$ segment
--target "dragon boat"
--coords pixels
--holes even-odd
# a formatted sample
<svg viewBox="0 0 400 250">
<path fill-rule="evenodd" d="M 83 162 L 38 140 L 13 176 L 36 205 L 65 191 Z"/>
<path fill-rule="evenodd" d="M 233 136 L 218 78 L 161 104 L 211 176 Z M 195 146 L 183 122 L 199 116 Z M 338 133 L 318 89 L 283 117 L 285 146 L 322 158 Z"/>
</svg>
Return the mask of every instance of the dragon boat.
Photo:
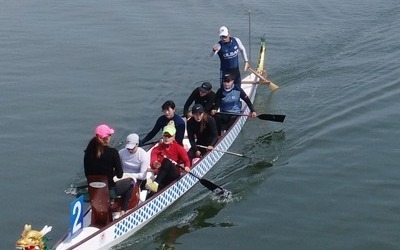
<svg viewBox="0 0 400 250">
<path fill-rule="evenodd" d="M 98 226 L 93 220 L 93 204 L 84 212 L 84 203 L 82 197 L 78 198 L 71 206 L 70 228 L 66 234 L 54 245 L 52 249 L 59 250 L 66 250 L 109 249 L 132 236 L 170 206 L 199 182 L 203 184 L 207 184 L 203 178 L 220 159 L 233 143 L 240 132 L 250 114 L 250 110 L 242 100 L 242 112 L 237 118 L 233 125 L 221 136 L 215 145 L 213 150 L 207 153 L 193 165 L 190 172 L 182 174 L 180 178 L 175 181 L 146 200 L 137 203 L 134 208 L 130 209 L 120 218 L 109 221 L 103 226 Z M 245 76 L 242 80 L 242 87 L 253 103 L 259 83 L 266 83 L 273 90 L 278 87 L 263 77 L 264 67 L 264 60 L 266 44 L 264 38 L 261 38 L 261 45 L 257 69 L 256 70 L 250 69 L 251 73 Z M 101 180 L 96 180 L 92 181 L 88 180 L 89 188 L 102 189 L 106 184 Z M 184 139 L 184 143 L 186 147 L 190 147 L 188 139 Z M 109 209 L 111 201 L 107 200 L 107 209 Z"/>
</svg>

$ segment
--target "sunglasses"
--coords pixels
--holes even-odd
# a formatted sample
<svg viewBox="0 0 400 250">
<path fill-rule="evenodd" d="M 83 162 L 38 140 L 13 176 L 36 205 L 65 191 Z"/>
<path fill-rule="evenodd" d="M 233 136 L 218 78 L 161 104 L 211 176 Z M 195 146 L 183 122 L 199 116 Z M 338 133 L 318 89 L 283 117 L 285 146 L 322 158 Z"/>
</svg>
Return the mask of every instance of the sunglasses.
<svg viewBox="0 0 400 250">
<path fill-rule="evenodd" d="M 220 36 L 220 40 L 221 38 L 222 40 L 227 38 L 229 36 Z"/>
</svg>

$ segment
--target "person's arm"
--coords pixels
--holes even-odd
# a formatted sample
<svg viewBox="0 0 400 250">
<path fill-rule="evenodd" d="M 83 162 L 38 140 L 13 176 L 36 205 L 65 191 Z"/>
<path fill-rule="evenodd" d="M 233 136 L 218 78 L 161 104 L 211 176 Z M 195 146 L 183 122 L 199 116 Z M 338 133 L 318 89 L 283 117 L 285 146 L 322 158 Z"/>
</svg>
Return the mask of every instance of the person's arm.
<svg viewBox="0 0 400 250">
<path fill-rule="evenodd" d="M 137 179 L 145 180 L 146 178 L 147 173 L 147 169 L 150 168 L 150 155 L 146 151 L 141 148 L 138 148 L 138 152 L 140 150 L 139 155 L 141 162 L 140 169 L 140 173 L 137 174 Z"/>
<path fill-rule="evenodd" d="M 221 45 L 218 43 L 216 43 L 213 47 L 211 51 L 210 56 L 212 56 L 216 55 L 221 48 Z"/>
<path fill-rule="evenodd" d="M 113 148 L 111 148 L 113 156 L 114 166 L 114 173 L 118 178 L 122 178 L 123 174 L 122 162 L 121 161 L 119 154 L 117 150 Z"/>
<path fill-rule="evenodd" d="M 194 126 L 192 119 L 193 119 L 193 118 L 187 122 L 187 129 L 188 139 L 192 148 L 194 147 L 195 148 L 197 147 L 195 141 Z"/>
<path fill-rule="evenodd" d="M 213 117 L 209 117 L 208 124 L 208 125 L 210 129 L 210 136 L 212 139 L 210 145 L 205 145 L 208 146 L 214 146 L 218 139 L 218 131 L 215 119 Z"/>
<path fill-rule="evenodd" d="M 221 88 L 216 92 L 215 103 L 215 104 L 211 113 L 213 116 L 217 112 L 220 107 L 222 96 L 222 90 Z"/>
<path fill-rule="evenodd" d="M 159 145 L 157 146 L 151 150 L 150 161 L 150 163 L 151 169 L 155 169 L 154 170 L 159 168 L 161 164 L 161 161 L 159 161 L 159 156 L 161 153 L 161 145 Z"/>
<path fill-rule="evenodd" d="M 187 116 L 190 105 L 192 104 L 195 99 L 196 93 L 197 90 L 198 92 L 198 88 L 196 88 L 191 94 L 186 101 L 184 105 L 183 113 L 183 117 L 184 116 L 188 118 Z"/>
<path fill-rule="evenodd" d="M 185 123 L 183 119 L 179 116 L 175 114 L 174 120 L 176 129 L 176 133 L 175 140 L 181 145 L 183 145 L 183 142 L 185 130 Z"/>
<path fill-rule="evenodd" d="M 236 40 L 238 44 L 238 47 L 241 52 L 243 59 L 245 62 L 244 71 L 246 71 L 249 67 L 250 65 L 249 64 L 246 50 L 243 44 L 239 38 L 235 37 Z"/>
<path fill-rule="evenodd" d="M 240 98 L 245 101 L 245 102 L 249 108 L 251 112 L 255 112 L 254 106 L 253 105 L 250 99 L 247 95 L 243 89 L 240 89 Z"/>
<path fill-rule="evenodd" d="M 179 161 L 182 161 L 184 165 L 185 171 L 190 172 L 191 162 L 186 151 L 184 147 L 180 145 L 175 145 L 177 146 L 176 149 L 178 151 Z"/>
<path fill-rule="evenodd" d="M 140 141 L 139 146 L 143 145 L 145 143 L 153 138 L 162 128 L 162 118 L 165 116 L 162 116 L 157 119 L 156 123 L 151 131 L 141 140 Z"/>
<path fill-rule="evenodd" d="M 207 95 L 206 97 L 207 99 L 206 105 L 205 103 L 204 108 L 205 112 L 209 113 L 213 108 L 215 104 L 216 95 L 215 94 L 213 91 L 210 91 Z"/>
<path fill-rule="evenodd" d="M 114 182 L 116 182 L 122 179 L 125 179 L 129 178 L 134 179 L 135 183 L 136 182 L 138 178 L 138 174 L 136 173 L 123 173 L 122 177 L 121 178 L 115 177 L 113 178 Z"/>
<path fill-rule="evenodd" d="M 88 177 L 88 175 L 90 175 L 89 167 L 90 165 L 89 166 L 90 162 L 89 157 L 87 152 L 85 152 L 84 157 L 84 172 L 86 177 Z"/>
</svg>

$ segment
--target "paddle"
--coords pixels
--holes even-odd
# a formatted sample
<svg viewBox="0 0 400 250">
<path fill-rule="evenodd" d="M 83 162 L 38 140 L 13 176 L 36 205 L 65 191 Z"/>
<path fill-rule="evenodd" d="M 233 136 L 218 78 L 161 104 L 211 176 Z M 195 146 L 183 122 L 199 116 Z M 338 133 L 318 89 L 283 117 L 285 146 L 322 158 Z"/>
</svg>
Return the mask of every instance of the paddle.
<svg viewBox="0 0 400 250">
<path fill-rule="evenodd" d="M 199 177 L 191 172 L 186 172 L 188 173 L 194 177 L 198 179 L 199 179 L 200 183 L 211 191 L 213 191 L 217 189 L 218 189 L 221 191 L 218 193 L 222 193 L 229 192 L 216 184 L 206 179 L 202 178 Z M 178 164 L 177 165 L 178 167 L 184 170 L 184 167 Z"/>
<path fill-rule="evenodd" d="M 262 120 L 265 120 L 277 122 L 283 122 L 286 116 L 287 115 L 269 114 L 259 114 L 261 115 L 257 115 L 257 119 L 258 118 Z M 246 116 L 251 117 L 251 115 L 249 114 L 234 113 L 224 112 L 217 112 L 217 114 L 222 114 L 236 116 Z"/>
<path fill-rule="evenodd" d="M 246 158 L 250 158 L 246 156 L 245 155 L 233 152 L 220 150 L 215 148 L 212 149 L 215 151 L 220 152 L 233 155 Z M 198 147 L 203 148 L 207 148 L 207 146 L 201 145 L 197 145 Z"/>
<path fill-rule="evenodd" d="M 263 76 L 255 70 L 250 67 L 247 69 L 261 79 L 263 83 L 266 83 L 271 90 L 272 91 L 273 91 L 279 88 L 279 86 L 268 80 Z"/>
<path fill-rule="evenodd" d="M 229 191 L 224 189 L 216 184 L 206 179 L 198 177 L 198 176 L 191 172 L 186 172 L 188 173 L 199 180 L 201 184 L 207 188 L 211 191 L 214 192 L 214 190 L 218 189 L 221 190 L 217 193 L 220 195 L 224 194 L 224 196 L 228 196 L 230 193 Z M 164 159 L 165 158 L 169 160 L 174 164 L 180 168 L 186 171 L 185 168 L 173 160 L 164 155 Z"/>
</svg>

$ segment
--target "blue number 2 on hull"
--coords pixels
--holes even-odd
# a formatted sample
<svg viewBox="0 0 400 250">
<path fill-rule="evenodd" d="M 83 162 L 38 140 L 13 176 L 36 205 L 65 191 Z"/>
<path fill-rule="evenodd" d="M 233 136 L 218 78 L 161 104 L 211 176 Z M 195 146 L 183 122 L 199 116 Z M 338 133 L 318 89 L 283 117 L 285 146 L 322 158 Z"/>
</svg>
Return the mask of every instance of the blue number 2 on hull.
<svg viewBox="0 0 400 250">
<path fill-rule="evenodd" d="M 83 195 L 82 195 L 79 197 L 70 204 L 70 235 L 73 237 L 76 232 L 80 230 L 83 226 L 83 206 L 84 202 Z"/>
</svg>

